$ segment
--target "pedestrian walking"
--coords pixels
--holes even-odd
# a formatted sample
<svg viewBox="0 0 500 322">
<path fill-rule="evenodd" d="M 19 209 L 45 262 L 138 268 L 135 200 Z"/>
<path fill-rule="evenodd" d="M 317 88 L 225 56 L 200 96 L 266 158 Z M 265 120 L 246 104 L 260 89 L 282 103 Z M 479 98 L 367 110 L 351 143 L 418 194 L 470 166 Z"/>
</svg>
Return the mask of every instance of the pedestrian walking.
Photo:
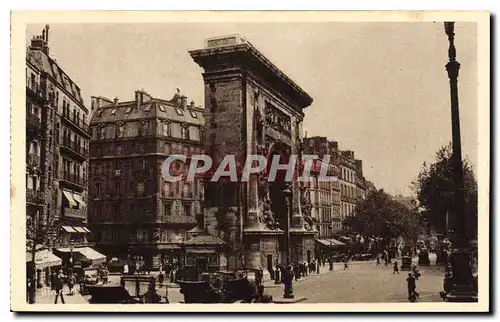
<svg viewBox="0 0 500 322">
<path fill-rule="evenodd" d="M 165 275 L 164 277 L 163 271 L 160 271 L 158 277 L 158 282 L 161 288 L 162 284 L 163 286 Z"/>
<path fill-rule="evenodd" d="M 349 258 L 345 257 L 344 262 L 344 270 L 348 269 L 348 259 Z"/>
<path fill-rule="evenodd" d="M 76 279 L 74 275 L 74 274 L 71 273 L 68 278 L 68 281 L 69 295 L 74 295 L 74 287 L 76 283 Z"/>
<path fill-rule="evenodd" d="M 64 278 L 62 270 L 60 270 L 58 275 L 54 278 L 54 282 L 55 298 L 54 304 L 56 304 L 58 303 L 58 299 L 60 296 L 62 304 L 65 304 L 65 302 L 63 294 L 63 278 Z"/>
<path fill-rule="evenodd" d="M 408 298 L 410 302 L 415 302 L 419 296 L 419 294 L 416 290 L 416 284 L 415 279 L 412 274 L 413 273 L 409 273 L 408 276 L 407 280 Z"/>
<path fill-rule="evenodd" d="M 398 262 L 396 260 L 394 263 L 393 270 L 393 274 L 398 273 L 398 274 L 400 273 L 399 270 Z"/>
<path fill-rule="evenodd" d="M 379 266 L 380 264 L 380 255 L 377 255 L 376 260 L 376 266 Z"/>
<path fill-rule="evenodd" d="M 123 273 L 124 275 L 128 275 L 129 273 L 129 269 L 128 264 L 125 264 L 123 268 Z"/>
</svg>

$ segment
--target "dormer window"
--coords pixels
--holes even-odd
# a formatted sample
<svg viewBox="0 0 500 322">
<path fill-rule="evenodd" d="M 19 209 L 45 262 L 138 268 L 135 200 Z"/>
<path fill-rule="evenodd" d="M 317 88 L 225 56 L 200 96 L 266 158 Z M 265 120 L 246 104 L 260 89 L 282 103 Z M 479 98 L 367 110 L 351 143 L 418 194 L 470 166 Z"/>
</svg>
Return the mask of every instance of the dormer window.
<svg viewBox="0 0 500 322">
<path fill-rule="evenodd" d="M 130 107 L 128 107 L 127 109 L 126 107 L 125 114 L 129 114 L 131 112 L 132 108 Z"/>
<path fill-rule="evenodd" d="M 198 117 L 196 112 L 191 110 L 190 113 L 193 118 L 197 118 Z"/>
<path fill-rule="evenodd" d="M 111 111 L 111 115 L 115 115 L 117 111 L 117 109 L 112 109 Z"/>
<path fill-rule="evenodd" d="M 158 107 L 162 112 L 166 112 L 166 110 L 164 106 L 160 104 L 159 103 Z"/>
<path fill-rule="evenodd" d="M 180 116 L 183 116 L 184 114 L 182 109 L 178 107 L 175 107 L 175 109 L 176 113 Z"/>
</svg>

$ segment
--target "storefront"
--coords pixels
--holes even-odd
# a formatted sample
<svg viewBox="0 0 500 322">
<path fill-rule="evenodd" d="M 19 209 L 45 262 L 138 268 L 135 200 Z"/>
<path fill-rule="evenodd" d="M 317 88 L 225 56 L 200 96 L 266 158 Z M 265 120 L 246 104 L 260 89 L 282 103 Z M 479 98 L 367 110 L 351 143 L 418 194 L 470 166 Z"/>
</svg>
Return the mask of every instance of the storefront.
<svg viewBox="0 0 500 322">
<path fill-rule="evenodd" d="M 317 244 L 320 255 L 323 259 L 336 253 L 339 253 L 347 251 L 347 245 L 344 243 L 332 238 L 328 238 L 330 239 L 315 239 L 315 240 Z"/>
<path fill-rule="evenodd" d="M 36 281 L 37 287 L 41 287 L 44 285 L 50 285 L 50 277 L 53 272 L 57 272 L 60 268 L 62 264 L 61 258 L 55 255 L 47 249 L 42 250 L 37 250 L 35 256 L 35 263 L 33 268 L 32 258 L 33 254 L 29 252 L 26 255 L 26 262 L 28 275 L 34 268 L 36 271 Z"/>
<path fill-rule="evenodd" d="M 106 256 L 89 247 L 74 247 L 76 248 L 68 247 L 58 248 L 54 251 L 63 258 L 67 264 L 71 267 L 76 265 L 80 265 L 82 267 L 94 266 L 98 266 L 106 262 Z"/>
</svg>

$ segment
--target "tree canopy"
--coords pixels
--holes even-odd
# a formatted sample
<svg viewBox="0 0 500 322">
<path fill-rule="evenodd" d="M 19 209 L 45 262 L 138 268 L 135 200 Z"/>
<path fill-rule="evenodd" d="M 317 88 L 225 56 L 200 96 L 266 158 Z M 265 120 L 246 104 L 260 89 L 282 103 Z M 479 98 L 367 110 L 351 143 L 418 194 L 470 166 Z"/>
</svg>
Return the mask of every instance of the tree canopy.
<svg viewBox="0 0 500 322">
<path fill-rule="evenodd" d="M 343 223 L 347 227 L 356 232 L 364 236 L 371 236 L 380 237 L 387 241 L 392 238 L 403 237 L 407 240 L 415 240 L 417 236 L 419 227 L 419 218 L 417 213 L 409 209 L 402 204 L 394 200 L 382 190 L 373 190 L 368 193 L 367 198 L 357 204 L 355 215 L 346 218 Z"/>
<path fill-rule="evenodd" d="M 452 213 L 454 203 L 453 199 L 455 187 L 452 170 L 452 152 L 451 143 L 440 148 L 436 153 L 436 158 L 435 162 L 428 164 L 424 162 L 422 169 L 415 180 L 412 185 L 424 215 L 430 225 L 438 232 L 444 234 L 446 233 L 446 212 Z M 477 184 L 472 166 L 468 160 L 464 158 L 463 163 L 465 205 L 465 213 L 467 217 L 467 226 L 469 236 L 477 236 Z"/>
</svg>

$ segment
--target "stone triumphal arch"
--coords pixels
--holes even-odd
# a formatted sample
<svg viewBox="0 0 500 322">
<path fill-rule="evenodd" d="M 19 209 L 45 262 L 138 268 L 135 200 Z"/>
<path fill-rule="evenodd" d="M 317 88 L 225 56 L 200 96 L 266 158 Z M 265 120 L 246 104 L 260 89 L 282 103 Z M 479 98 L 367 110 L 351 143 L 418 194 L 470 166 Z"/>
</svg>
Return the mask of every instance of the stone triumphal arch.
<svg viewBox="0 0 500 322">
<path fill-rule="evenodd" d="M 270 160 L 276 154 L 284 161 L 291 155 L 301 155 L 302 127 L 304 115 L 303 110 L 312 103 L 312 98 L 273 64 L 249 42 L 237 35 L 206 39 L 205 48 L 189 52 L 194 61 L 204 69 L 206 124 L 205 153 L 211 156 L 215 167 L 226 155 L 233 154 L 237 160 L 244 160 L 248 154 L 259 154 Z M 209 234 L 221 238 L 228 245 L 225 260 L 228 270 L 247 268 L 269 268 L 274 264 L 307 260 L 314 256 L 314 228 L 304 220 L 304 207 L 301 203 L 301 183 L 296 180 L 288 183 L 278 173 L 276 182 L 269 182 L 266 171 L 256 174 L 252 174 L 247 182 L 205 182 L 205 228 Z"/>
</svg>

